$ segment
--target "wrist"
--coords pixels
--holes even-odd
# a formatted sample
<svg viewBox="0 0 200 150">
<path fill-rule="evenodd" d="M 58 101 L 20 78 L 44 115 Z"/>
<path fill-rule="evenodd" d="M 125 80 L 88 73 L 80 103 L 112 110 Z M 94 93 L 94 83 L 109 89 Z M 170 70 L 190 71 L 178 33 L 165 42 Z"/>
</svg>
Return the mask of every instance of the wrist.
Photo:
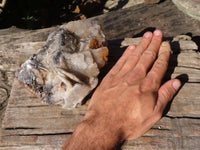
<svg viewBox="0 0 200 150">
<path fill-rule="evenodd" d="M 82 140 L 81 145 L 81 147 L 84 144 L 88 145 L 86 146 L 88 150 L 93 149 L 99 150 L 106 149 L 112 149 L 116 147 L 116 145 L 123 141 L 121 131 L 118 127 L 118 126 L 113 124 L 108 117 L 103 117 L 105 116 L 95 114 L 91 112 L 88 112 L 84 118 L 84 119 L 78 126 L 73 134 L 71 139 L 69 140 L 77 139 L 75 140 L 79 139 L 79 142 Z M 77 146 L 77 150 L 78 148 L 79 143 L 75 143 L 75 145 Z M 73 150 L 75 150 L 75 148 L 73 145 Z M 70 149 L 68 146 L 67 149 Z M 83 147 L 80 149 L 84 149 Z M 70 143 L 74 143 L 74 141 L 73 142 Z"/>
<path fill-rule="evenodd" d="M 111 139 L 112 139 L 112 142 L 122 142 L 124 140 L 123 135 L 122 128 L 119 121 L 117 121 L 115 117 L 113 120 L 113 116 L 112 118 L 109 114 L 102 113 L 104 114 L 100 114 L 93 111 L 88 111 L 84 118 L 83 122 L 81 122 L 90 129 L 94 131 L 93 132 L 100 136 L 106 138 L 106 140 Z"/>
</svg>

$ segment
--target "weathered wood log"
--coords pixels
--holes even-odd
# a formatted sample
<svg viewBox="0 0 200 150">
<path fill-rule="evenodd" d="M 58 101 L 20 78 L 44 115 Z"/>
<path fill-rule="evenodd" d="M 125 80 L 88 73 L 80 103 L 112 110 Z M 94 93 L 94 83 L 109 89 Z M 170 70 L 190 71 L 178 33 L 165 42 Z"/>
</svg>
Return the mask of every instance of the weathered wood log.
<svg viewBox="0 0 200 150">
<path fill-rule="evenodd" d="M 47 148 L 51 149 L 55 148 L 55 142 L 47 143 L 45 142 L 58 136 L 64 138 L 58 138 L 57 141 L 58 142 L 57 147 L 61 148 L 62 144 L 69 136 L 81 121 L 87 109 L 87 105 L 84 105 L 77 109 L 71 110 L 64 110 L 59 106 L 50 106 L 41 102 L 40 100 L 36 98 L 20 85 L 16 79 L 15 81 L 12 90 L 2 127 L 3 127 L 1 143 L 4 149 L 14 148 L 19 149 L 18 145 L 25 145 L 21 147 L 25 149 L 32 144 L 32 148 L 39 149 Z M 186 83 L 175 98 L 167 115 L 148 132 L 141 138 L 135 141 L 129 141 L 124 145 L 124 149 L 143 149 L 149 147 L 164 149 L 170 148 L 170 145 L 161 145 L 157 140 L 161 137 L 165 140 L 168 138 L 175 139 L 178 141 L 183 139 L 182 137 L 195 136 L 194 141 L 200 130 L 198 117 L 200 113 L 200 104 L 198 100 L 199 99 L 198 90 L 200 86 L 198 82 L 198 78 L 199 72 L 192 74 L 199 66 L 199 54 L 192 50 L 181 50 L 177 60 L 177 53 L 172 54 L 171 64 L 175 64 L 175 60 L 178 62 L 174 72 L 171 76 L 179 75 L 184 73 L 184 65 L 187 69 L 187 65 L 191 66 L 186 73 L 188 74 L 189 81 L 197 82 L 198 83 Z M 34 53 L 33 48 L 42 44 L 37 42 L 35 43 L 23 43 L 19 48 L 20 52 L 25 52 L 24 48 L 31 51 L 24 53 L 26 57 Z M 122 53 L 123 49 L 116 49 L 118 50 L 111 49 L 111 57 L 115 58 Z M 42 138 L 44 142 L 40 146 L 36 146 L 35 143 L 38 143 L 37 138 Z M 181 45 L 182 48 L 188 47 L 187 42 L 181 42 L 187 45 Z M 193 62 L 189 61 L 185 61 L 188 56 Z M 112 63 L 112 59 L 108 59 L 111 61 L 108 64 Z M 29 137 L 24 141 L 25 136 Z M 136 45 L 138 42 L 137 37 L 136 39 Z M 189 127 L 187 123 L 191 123 Z M 177 130 L 181 127 L 181 131 Z M 186 137 L 184 140 L 189 140 Z M 188 41 L 189 44 L 192 41 Z M 196 145 L 198 148 L 199 144 Z"/>
<path fill-rule="evenodd" d="M 144 31 L 149 30 L 153 30 L 154 28 L 158 28 L 162 30 L 165 37 L 173 37 L 177 35 L 182 34 L 191 33 L 194 37 L 200 35 L 199 22 L 192 19 L 178 10 L 174 4 L 170 0 L 166 0 L 158 5 L 146 5 L 142 4 L 129 8 L 108 13 L 91 19 L 94 20 L 98 20 L 102 26 L 103 30 L 106 35 L 106 38 L 114 44 L 114 39 L 122 39 L 126 37 L 134 37 L 141 36 Z M 20 56 L 16 50 L 19 43 L 30 42 L 38 42 L 45 41 L 49 33 L 51 33 L 56 27 L 31 31 L 18 29 L 14 28 L 0 30 L 0 57 L 3 59 L 0 59 L 0 67 L 1 71 L 7 76 L 7 72 L 9 76 L 15 72 L 19 65 L 15 60 L 23 60 L 23 52 Z M 11 86 L 11 83 L 9 81 L 9 86 Z M 13 76 L 10 77 L 13 79 Z M 16 53 L 18 54 L 16 57 Z"/>
<path fill-rule="evenodd" d="M 77 125 L 82 119 L 87 109 L 87 104 L 84 105 L 77 109 L 69 111 L 64 110 L 58 106 L 51 106 L 44 104 L 33 96 L 18 84 L 14 79 L 15 73 L 18 69 L 20 64 L 42 46 L 47 37 L 56 27 L 33 31 L 14 29 L 15 28 L 0 30 L 0 71 L 2 78 L 0 86 L 7 90 L 9 95 L 10 88 L 13 80 L 14 82 L 8 105 L 3 123 L 0 138 L 0 149 L 4 150 L 45 149 L 51 149 L 53 150 L 60 149 L 63 144 L 70 136 Z M 136 140 L 128 141 L 123 147 L 123 149 L 137 149 L 141 150 L 146 149 L 160 149 L 164 150 L 173 149 L 180 149 L 184 150 L 193 149 L 199 149 L 200 145 L 200 121 L 199 116 L 200 112 L 199 97 L 199 91 L 200 87 L 199 80 L 199 70 L 200 62 L 198 49 L 191 49 L 180 47 L 180 43 L 172 42 L 172 48 L 173 52 L 170 61 L 168 72 L 166 78 L 180 76 L 181 80 L 186 82 L 172 102 L 170 110 L 164 118 L 160 121 L 148 132 L 142 137 Z M 123 53 L 124 48 L 120 48 L 121 40 L 126 37 L 140 37 L 144 31 L 158 28 L 164 31 L 165 40 L 172 40 L 174 36 L 181 34 L 192 33 L 192 39 L 198 39 L 200 34 L 199 23 L 185 15 L 176 8 L 170 0 L 167 0 L 157 5 L 140 5 L 114 12 L 112 12 L 90 19 L 98 20 L 101 24 L 108 41 L 108 46 L 110 50 L 109 61 L 106 67 L 102 71 L 100 78 L 102 78 Z M 8 31 L 12 33 L 7 34 Z M 186 43 L 185 47 L 189 44 Z"/>
<path fill-rule="evenodd" d="M 200 1 L 198 0 L 189 0 L 191 1 L 185 0 L 172 0 L 177 7 L 182 11 L 188 15 L 200 21 L 200 10 L 199 12 L 200 8 Z"/>
<path fill-rule="evenodd" d="M 150 30 L 154 30 L 155 28 L 160 29 L 163 31 L 165 37 L 173 37 L 177 35 L 183 34 L 190 33 L 194 36 L 199 36 L 200 31 L 199 26 L 199 22 L 189 17 L 185 14 L 178 10 L 176 6 L 170 1 L 172 0 L 165 0 L 165 1 L 157 5 L 148 5 L 142 4 L 125 9 L 114 11 L 91 19 L 98 20 L 102 25 L 102 27 L 106 35 L 107 39 L 111 40 L 116 39 L 122 39 L 126 37 L 134 37 L 141 36 L 144 32 L 145 31 Z"/>
<path fill-rule="evenodd" d="M 6 120 L 4 120 L 1 143 L 2 149 L 7 148 L 25 149 L 31 146 L 30 148 L 43 149 L 48 148 L 52 149 L 56 147 L 56 149 L 60 149 L 64 141 L 69 138 L 69 136 L 77 125 L 81 120 L 87 108 L 84 104 L 81 108 L 70 111 L 63 110 L 58 106 L 48 106 L 41 103 L 41 101 L 34 97 L 18 84 L 17 80 L 12 87 L 16 87 L 12 91 L 11 97 L 9 103 L 6 114 Z M 193 99 L 192 95 L 196 95 L 195 92 L 191 93 L 191 91 L 198 91 L 199 87 L 199 84 L 195 84 L 187 83 L 193 86 L 189 92 L 186 84 L 174 100 L 170 112 L 149 131 L 143 137 L 133 141 L 129 141 L 124 145 L 124 149 L 128 148 L 131 149 L 145 149 L 150 147 L 160 149 L 172 149 L 172 146 L 178 147 L 181 145 L 177 145 L 180 140 L 186 142 L 188 139 L 191 143 L 191 139 L 196 140 L 199 138 L 200 128 L 200 122 L 198 118 L 199 110 L 199 98 Z M 194 143 L 190 145 L 184 144 L 180 147 L 181 149 L 196 148 L 200 146 L 199 143 Z M 192 112 L 197 114 L 191 114 Z M 22 96 L 17 96 L 17 94 Z M 19 146 L 20 144 L 21 148 Z"/>
<path fill-rule="evenodd" d="M 116 42 L 114 39 L 122 39 L 126 37 L 134 37 L 141 36 L 144 31 L 148 30 L 152 30 L 155 28 L 161 29 L 164 33 L 164 37 L 172 37 L 181 34 L 191 33 L 195 37 L 200 36 L 199 22 L 192 19 L 178 10 L 174 4 L 170 0 L 166 0 L 158 5 L 146 5 L 142 4 L 129 8 L 112 12 L 99 16 L 91 19 L 98 20 L 101 24 L 107 39 L 113 43 Z M 12 82 L 14 77 L 14 73 L 19 66 L 19 65 L 16 61 L 17 59 L 20 63 L 21 58 L 23 61 L 23 53 L 19 56 L 17 49 L 19 43 L 30 42 L 38 42 L 45 41 L 49 33 L 51 33 L 56 27 L 39 30 L 30 31 L 18 29 L 14 28 L 0 30 L 0 66 L 1 74 L 3 74 L 5 82 L 3 83 L 11 87 Z M 4 87 L 9 91 L 9 87 Z M 7 77 L 11 79 L 7 80 Z M 16 57 L 16 53 L 18 54 Z"/>
</svg>

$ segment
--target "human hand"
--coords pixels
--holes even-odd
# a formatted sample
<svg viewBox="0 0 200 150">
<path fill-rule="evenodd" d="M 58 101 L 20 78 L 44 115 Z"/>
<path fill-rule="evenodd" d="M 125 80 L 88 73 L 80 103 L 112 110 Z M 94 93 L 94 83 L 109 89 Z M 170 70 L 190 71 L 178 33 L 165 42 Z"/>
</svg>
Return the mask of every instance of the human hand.
<svg viewBox="0 0 200 150">
<path fill-rule="evenodd" d="M 181 85 L 180 81 L 177 79 L 173 79 L 161 85 L 162 79 L 168 67 L 168 63 L 170 55 L 170 45 L 166 42 L 162 42 L 162 33 L 160 30 L 156 30 L 153 34 L 150 32 L 145 33 L 138 46 L 136 47 L 133 45 L 128 47 L 120 59 L 105 77 L 100 85 L 96 90 L 92 97 L 86 114 L 82 123 L 78 126 L 64 149 L 71 149 L 76 150 L 84 149 L 93 150 L 112 149 L 118 142 L 129 139 L 134 139 L 141 136 L 153 126 L 157 122 L 161 119 L 164 110 L 167 104 L 172 98 Z"/>
<path fill-rule="evenodd" d="M 112 132 L 115 128 L 120 135 L 123 140 L 128 139 L 134 139 L 142 135 L 147 131 L 157 122 L 161 119 L 164 110 L 167 104 L 172 98 L 181 85 L 180 81 L 177 79 L 173 79 L 167 82 L 161 86 L 161 82 L 164 75 L 168 67 L 168 63 L 170 55 L 170 47 L 168 42 L 161 43 L 162 39 L 162 31 L 156 30 L 153 34 L 150 32 L 145 33 L 141 41 L 137 47 L 133 46 L 129 46 L 120 59 L 103 80 L 99 87 L 96 90 L 92 98 L 89 106 L 89 110 L 85 117 L 86 120 L 94 119 L 98 120 L 100 117 L 99 124 L 103 123 L 108 124 L 104 126 L 112 128 Z"/>
</svg>

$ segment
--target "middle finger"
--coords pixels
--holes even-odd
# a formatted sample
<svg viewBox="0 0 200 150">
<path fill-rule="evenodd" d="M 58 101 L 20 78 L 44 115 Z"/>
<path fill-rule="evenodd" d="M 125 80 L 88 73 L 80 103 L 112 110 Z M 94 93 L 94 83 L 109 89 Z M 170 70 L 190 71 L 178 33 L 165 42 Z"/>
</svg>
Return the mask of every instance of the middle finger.
<svg viewBox="0 0 200 150">
<path fill-rule="evenodd" d="M 150 32 L 146 32 L 142 38 L 139 44 L 132 54 L 129 56 L 123 66 L 119 72 L 117 76 L 121 77 L 126 74 L 134 68 L 141 56 L 145 49 L 147 48 L 151 41 L 152 37 L 152 33 Z"/>
<path fill-rule="evenodd" d="M 145 77 L 150 67 L 151 67 L 157 56 L 158 51 L 161 44 L 162 38 L 162 32 L 159 30 L 155 30 L 153 34 L 153 37 L 150 44 L 149 45 L 143 53 L 136 65 L 127 75 L 126 80 L 131 84 L 135 82 L 137 80 Z"/>
<path fill-rule="evenodd" d="M 136 70 L 140 69 L 143 74 L 142 73 L 142 77 L 145 77 L 147 72 L 154 62 L 157 56 L 162 40 L 162 32 L 159 30 L 155 30 L 153 34 L 154 35 L 151 42 L 147 48 L 143 53 L 140 59 L 135 67 Z"/>
</svg>

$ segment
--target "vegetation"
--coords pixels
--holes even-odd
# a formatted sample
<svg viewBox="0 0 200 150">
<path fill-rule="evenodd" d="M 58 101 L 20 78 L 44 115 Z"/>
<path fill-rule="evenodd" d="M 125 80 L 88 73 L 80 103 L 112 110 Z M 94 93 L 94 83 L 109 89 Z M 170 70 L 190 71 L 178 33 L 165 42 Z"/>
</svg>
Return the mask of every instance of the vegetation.
<svg viewBox="0 0 200 150">
<path fill-rule="evenodd" d="M 47 27 L 54 25 L 61 24 L 72 20 L 83 19 L 102 13 L 103 8 L 105 1 L 106 0 L 7 0 L 6 4 L 3 9 L 3 10 L 0 14 L 0 28 L 7 28 L 11 26 L 17 26 L 18 28 L 22 28 L 35 29 Z"/>
</svg>

